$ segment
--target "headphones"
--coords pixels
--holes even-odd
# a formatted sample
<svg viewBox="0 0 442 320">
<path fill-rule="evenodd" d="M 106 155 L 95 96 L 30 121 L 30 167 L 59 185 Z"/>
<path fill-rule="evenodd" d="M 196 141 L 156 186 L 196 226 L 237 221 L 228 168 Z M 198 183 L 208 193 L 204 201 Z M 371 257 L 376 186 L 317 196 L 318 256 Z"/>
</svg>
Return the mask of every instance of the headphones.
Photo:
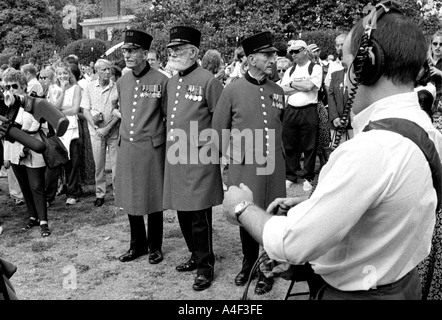
<svg viewBox="0 0 442 320">
<path fill-rule="evenodd" d="M 375 40 L 371 38 L 371 31 L 377 28 L 377 23 L 383 15 L 391 11 L 401 13 L 398 4 L 392 1 L 385 1 L 376 5 L 369 15 L 364 18 L 363 21 L 364 33 L 360 41 L 359 49 L 358 49 L 354 63 L 354 69 L 357 82 L 363 85 L 371 85 L 377 82 L 383 73 L 385 63 L 384 52 L 380 44 Z"/>
</svg>

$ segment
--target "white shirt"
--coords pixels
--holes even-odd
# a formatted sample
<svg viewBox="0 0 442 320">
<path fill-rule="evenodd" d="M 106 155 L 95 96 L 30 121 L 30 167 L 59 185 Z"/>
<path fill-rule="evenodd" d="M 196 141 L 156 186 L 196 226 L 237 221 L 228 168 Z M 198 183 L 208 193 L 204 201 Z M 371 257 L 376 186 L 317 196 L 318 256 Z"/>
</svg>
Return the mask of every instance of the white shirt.
<svg viewBox="0 0 442 320">
<path fill-rule="evenodd" d="M 341 61 L 338 59 L 334 61 L 332 61 L 329 63 L 329 67 L 325 78 L 324 80 L 324 84 L 328 90 L 331 80 L 331 74 L 336 71 L 338 71 L 344 69 L 344 68 Z"/>
<path fill-rule="evenodd" d="M 301 91 L 290 95 L 287 100 L 289 104 L 296 107 L 300 107 L 319 102 L 318 101 L 318 91 L 321 85 L 322 81 L 322 67 L 317 64 L 314 65 L 311 76 L 309 73 L 308 67 L 311 62 L 307 62 L 304 66 L 297 65 L 296 68 L 290 76 L 290 72 L 293 66 L 286 70 L 281 81 L 281 86 L 289 86 L 292 81 L 309 79 L 315 86 L 312 90 L 308 91 Z"/>
<path fill-rule="evenodd" d="M 44 93 L 43 90 L 43 88 L 41 84 L 37 79 L 38 78 L 32 78 L 27 84 L 26 90 L 29 95 L 33 90 L 39 97 L 42 97 Z"/>
<path fill-rule="evenodd" d="M 270 258 L 295 264 L 302 264 L 309 261 L 317 274 L 321 275 L 325 281 L 334 287 L 344 291 L 367 290 L 374 285 L 389 284 L 402 278 L 429 254 L 435 221 L 435 211 L 437 200 L 429 165 L 419 147 L 410 140 L 392 132 L 381 130 L 361 131 L 370 120 L 394 117 L 410 119 L 425 129 L 441 156 L 442 144 L 442 135 L 435 129 L 426 113 L 419 106 L 416 92 L 390 96 L 378 101 L 354 117 L 352 124 L 356 134 L 354 138 L 345 142 L 334 151 L 320 173 L 318 186 L 310 198 L 289 210 L 288 215 L 272 217 L 264 226 L 263 237 L 264 248 Z"/>
</svg>

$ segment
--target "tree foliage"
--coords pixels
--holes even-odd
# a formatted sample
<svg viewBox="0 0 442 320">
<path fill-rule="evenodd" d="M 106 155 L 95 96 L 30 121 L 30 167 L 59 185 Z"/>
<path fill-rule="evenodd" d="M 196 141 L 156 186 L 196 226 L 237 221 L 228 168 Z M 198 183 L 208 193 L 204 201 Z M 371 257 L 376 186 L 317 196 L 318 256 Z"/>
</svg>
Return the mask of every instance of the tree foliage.
<svg viewBox="0 0 442 320">
<path fill-rule="evenodd" d="M 80 64 L 88 64 L 92 61 L 95 62 L 101 56 L 105 53 L 106 49 L 106 44 L 104 41 L 97 39 L 81 39 L 83 40 L 78 40 L 71 43 L 64 48 L 60 55 L 61 59 L 65 58 L 71 54 L 78 56 Z"/>
<path fill-rule="evenodd" d="M 277 42 L 300 38 L 315 42 L 328 50 L 331 40 L 326 40 L 328 36 L 351 28 L 355 21 L 367 14 L 370 7 L 381 1 L 358 0 L 121 0 L 121 14 L 132 14 L 136 17 L 130 26 L 150 33 L 154 38 L 152 47 L 163 53 L 169 39 L 169 31 L 173 26 L 186 25 L 195 27 L 202 32 L 201 52 L 214 48 L 220 51 L 226 60 L 232 57 L 234 50 L 244 38 L 254 33 L 266 30 L 272 31 Z M 102 13 L 102 0 L 1 0 L 0 5 L 0 53 L 32 55 L 43 60 L 54 51 L 59 51 L 74 41 L 82 38 L 80 22 L 90 18 L 99 18 Z M 400 4 L 403 12 L 414 19 L 428 38 L 441 26 L 438 15 L 425 13 L 415 0 L 397 0 Z M 65 30 L 62 25 L 63 9 L 69 2 L 77 7 L 77 30 Z M 107 48 L 123 40 L 122 30 L 114 30 L 112 42 L 108 42 L 106 32 L 97 32 L 96 37 L 105 42 Z"/>
<path fill-rule="evenodd" d="M 54 42 L 54 32 L 51 20 L 53 16 L 49 9 L 47 1 L 19 0 L 3 0 L 0 4 L 0 52 L 27 56 L 33 55 L 38 58 L 46 53 L 39 51 L 45 43 L 51 46 Z"/>
</svg>

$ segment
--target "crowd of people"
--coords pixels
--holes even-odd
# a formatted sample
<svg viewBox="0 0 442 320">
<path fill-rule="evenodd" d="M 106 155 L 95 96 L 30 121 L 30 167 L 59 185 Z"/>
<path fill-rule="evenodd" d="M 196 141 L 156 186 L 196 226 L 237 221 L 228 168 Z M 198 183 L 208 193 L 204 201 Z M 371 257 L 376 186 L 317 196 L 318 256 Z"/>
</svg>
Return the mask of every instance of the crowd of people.
<svg viewBox="0 0 442 320">
<path fill-rule="evenodd" d="M 96 199 L 92 205 L 102 207 L 106 196 L 106 155 L 110 157 L 113 193 L 116 208 L 128 216 L 130 228 L 129 249 L 118 258 L 124 264 L 147 254 L 150 265 L 163 261 L 163 210 L 175 210 L 189 254 L 176 268 L 177 272 L 197 271 L 192 289 L 199 291 L 209 288 L 215 276 L 212 231 L 212 208 L 222 204 L 227 220 L 239 226 L 243 260 L 234 281 L 237 286 L 244 286 L 250 277 L 258 277 L 254 293 L 265 294 L 273 288 L 272 264 L 263 264 L 252 274 L 254 262 L 263 255 L 276 264 L 286 262 L 295 265 L 309 263 L 322 282 L 320 297 L 324 299 L 412 299 L 441 298 L 439 261 L 442 247 L 431 238 L 438 233 L 440 210 L 436 213 L 439 191 L 424 157 L 414 143 L 384 130 L 369 130 L 368 124 L 384 118 L 410 119 L 426 131 L 435 146 L 432 157 L 442 153 L 442 109 L 439 104 L 442 93 L 442 33 L 436 32 L 428 48 L 421 30 L 397 9 L 378 5 L 371 13 L 369 22 L 360 20 L 350 32 L 343 32 L 334 39 L 336 52 L 325 52 L 316 44 L 299 39 L 273 43 L 273 35 L 267 31 L 255 34 L 243 40 L 228 64 L 218 50 L 211 49 L 200 55 L 201 31 L 186 25 L 171 28 L 166 61 L 161 61 L 162 55 L 151 48 L 152 36 L 140 30 L 126 30 L 122 51 L 125 66 L 101 58 L 93 63 L 93 72 L 72 56 L 38 70 L 32 61 L 22 66 L 12 59 L 1 75 L 3 91 L 18 95 L 30 94 L 47 99 L 69 119 L 68 130 L 60 138 L 69 153 L 69 163 L 54 169 L 47 168 L 41 155 L 17 142 L 3 138 L 3 165 L 7 173 L 10 196 L 25 203 L 30 214 L 26 229 L 40 226 L 43 238 L 50 235 L 47 210 L 63 186 L 67 205 L 74 206 L 82 194 L 79 171 L 85 141 L 89 141 L 93 155 Z M 40 140 L 39 131 L 50 135 L 51 125 L 37 122 L 30 113 L 22 110 L 15 120 L 22 130 Z M 287 190 L 300 181 L 307 195 L 287 199 Z M 364 279 L 366 265 L 376 268 L 376 279 L 368 284 Z M 244 133 L 252 129 L 254 140 L 248 140 Z M 369 50 L 372 58 L 360 60 Z M 371 24 L 377 22 L 377 29 L 370 33 Z M 361 46 L 362 40 L 376 45 Z M 372 51 L 374 46 L 383 53 Z"/>
</svg>

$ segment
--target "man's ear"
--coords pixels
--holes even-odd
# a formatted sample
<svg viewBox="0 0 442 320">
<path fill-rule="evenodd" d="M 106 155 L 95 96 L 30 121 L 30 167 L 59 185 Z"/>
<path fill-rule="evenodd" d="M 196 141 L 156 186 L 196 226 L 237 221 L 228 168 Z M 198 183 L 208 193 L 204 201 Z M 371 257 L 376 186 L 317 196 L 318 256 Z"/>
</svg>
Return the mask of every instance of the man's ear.
<svg viewBox="0 0 442 320">
<path fill-rule="evenodd" d="M 247 57 L 247 61 L 248 65 L 250 65 L 255 66 L 256 64 L 256 58 L 255 54 L 251 54 Z"/>
</svg>

